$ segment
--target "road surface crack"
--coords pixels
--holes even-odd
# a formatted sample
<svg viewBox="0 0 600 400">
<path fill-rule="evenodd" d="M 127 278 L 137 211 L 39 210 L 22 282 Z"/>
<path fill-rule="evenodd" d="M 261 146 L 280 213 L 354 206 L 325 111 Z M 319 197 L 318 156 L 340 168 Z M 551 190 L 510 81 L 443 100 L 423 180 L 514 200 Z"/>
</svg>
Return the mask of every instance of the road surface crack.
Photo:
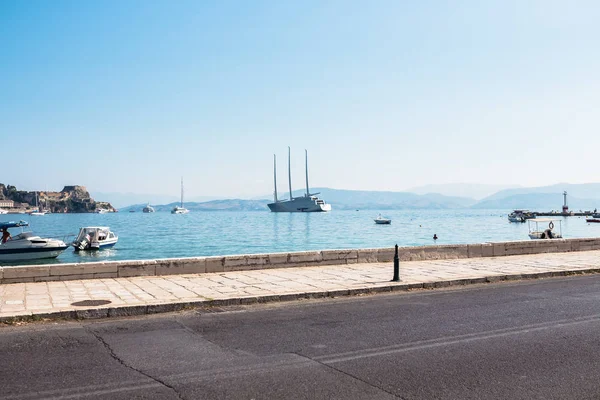
<svg viewBox="0 0 600 400">
<path fill-rule="evenodd" d="M 137 369 L 134 367 L 126 363 L 120 358 L 117 355 L 106 341 L 96 332 L 89 328 L 84 326 L 84 329 L 94 336 L 108 351 L 111 357 L 125 367 L 137 372 L 138 373 L 145 376 L 171 390 L 176 394 L 179 399 L 185 400 L 181 393 L 174 387 L 156 377 L 150 375 L 141 370 Z"/>
<path fill-rule="evenodd" d="M 397 394 L 378 386 L 371 383 L 359 377 L 354 375 L 328 364 L 312 358 L 308 356 L 295 352 L 291 353 L 300 357 L 305 358 L 309 360 L 317 363 L 327 368 L 347 376 L 350 378 L 357 380 L 373 388 L 380 390 L 393 396 L 398 399 L 405 400 L 405 398 Z"/>
</svg>

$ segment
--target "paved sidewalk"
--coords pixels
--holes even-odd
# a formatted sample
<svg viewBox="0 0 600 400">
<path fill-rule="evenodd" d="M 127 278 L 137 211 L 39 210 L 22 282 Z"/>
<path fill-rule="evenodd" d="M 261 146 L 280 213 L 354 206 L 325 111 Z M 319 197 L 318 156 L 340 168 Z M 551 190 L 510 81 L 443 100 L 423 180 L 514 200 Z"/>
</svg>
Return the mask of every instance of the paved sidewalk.
<svg viewBox="0 0 600 400">
<path fill-rule="evenodd" d="M 22 318 L 97 318 L 114 316 L 135 315 L 173 311 L 199 306 L 216 306 L 346 295 L 493 282 L 510 279 L 541 278 L 579 273 L 600 273 L 600 251 L 557 253 L 498 257 L 400 262 L 400 282 L 391 282 L 393 274 L 393 263 L 369 263 L 314 267 L 271 269 L 187 275 L 178 275 L 8 284 L 0 285 L 0 323 Z"/>
</svg>

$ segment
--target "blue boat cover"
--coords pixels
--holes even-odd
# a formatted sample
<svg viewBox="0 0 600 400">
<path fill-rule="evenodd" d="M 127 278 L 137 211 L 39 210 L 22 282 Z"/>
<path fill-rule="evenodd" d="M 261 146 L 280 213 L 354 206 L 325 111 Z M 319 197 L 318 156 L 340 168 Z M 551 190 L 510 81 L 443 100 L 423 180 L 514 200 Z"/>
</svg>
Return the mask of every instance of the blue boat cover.
<svg viewBox="0 0 600 400">
<path fill-rule="evenodd" d="M 12 221 L 8 222 L 0 222 L 0 229 L 17 227 L 28 226 L 29 226 L 28 222 L 24 221 L 19 221 L 17 222 Z"/>
</svg>

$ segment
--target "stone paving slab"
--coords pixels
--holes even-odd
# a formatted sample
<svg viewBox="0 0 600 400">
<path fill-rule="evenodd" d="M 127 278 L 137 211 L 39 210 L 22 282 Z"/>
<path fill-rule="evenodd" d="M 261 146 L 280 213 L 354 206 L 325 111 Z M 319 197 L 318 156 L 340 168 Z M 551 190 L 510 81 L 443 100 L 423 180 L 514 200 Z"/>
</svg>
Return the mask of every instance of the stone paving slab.
<svg viewBox="0 0 600 400">
<path fill-rule="evenodd" d="M 581 273 L 600 273 L 600 251 L 557 253 L 446 260 L 400 262 L 400 282 L 390 282 L 393 275 L 393 263 L 364 263 L 324 266 L 180 275 L 148 276 L 83 280 L 4 284 L 0 285 L 0 322 L 8 322 L 18 319 L 53 318 L 95 318 L 145 314 L 174 311 L 200 306 L 216 306 L 341 296 L 422 288 L 432 288 L 530 278 L 543 278 Z"/>
</svg>

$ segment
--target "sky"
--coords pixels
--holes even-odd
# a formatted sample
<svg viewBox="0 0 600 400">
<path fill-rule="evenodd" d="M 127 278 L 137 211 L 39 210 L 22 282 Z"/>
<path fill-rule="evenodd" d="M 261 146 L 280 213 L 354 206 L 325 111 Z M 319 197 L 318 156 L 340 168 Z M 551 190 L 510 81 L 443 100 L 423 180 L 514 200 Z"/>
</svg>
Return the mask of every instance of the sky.
<svg viewBox="0 0 600 400">
<path fill-rule="evenodd" d="M 540 0 L 456 1 L 342 0 L 273 1 L 214 0 L 33 1 L 0 0 L 0 149 L 3 155 L 0 182 L 26 190 L 61 190 L 64 185 L 82 185 L 94 192 L 151 193 L 178 196 L 183 175 L 186 196 L 252 197 L 273 193 L 273 154 L 277 155 L 279 192 L 287 192 L 287 147 L 291 148 L 293 189 L 304 187 L 304 149 L 308 151 L 310 186 L 343 189 L 399 191 L 420 185 L 452 183 L 516 184 L 527 187 L 563 183 L 599 182 L 596 160 L 600 143 L 600 50 L 600 2 Z"/>
</svg>

